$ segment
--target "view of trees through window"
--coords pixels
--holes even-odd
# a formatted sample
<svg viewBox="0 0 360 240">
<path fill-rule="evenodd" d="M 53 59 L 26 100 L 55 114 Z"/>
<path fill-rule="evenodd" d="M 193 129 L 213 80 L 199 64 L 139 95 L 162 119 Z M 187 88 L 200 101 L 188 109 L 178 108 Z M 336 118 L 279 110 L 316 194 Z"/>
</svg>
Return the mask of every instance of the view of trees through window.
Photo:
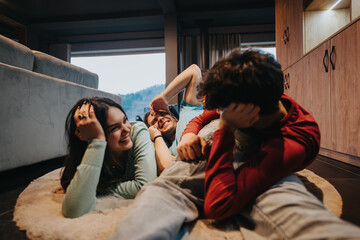
<svg viewBox="0 0 360 240">
<path fill-rule="evenodd" d="M 130 121 L 134 121 L 135 120 L 137 115 L 143 118 L 144 114 L 149 110 L 149 104 L 154 97 L 162 92 L 165 88 L 165 84 L 158 84 L 160 85 L 155 85 L 139 91 L 134 93 L 125 94 L 125 95 L 119 94 L 122 98 L 122 105 Z"/>
<path fill-rule="evenodd" d="M 122 96 L 122 105 L 130 121 L 135 121 L 137 115 L 143 118 L 145 111 L 147 111 L 150 102 L 154 97 L 162 92 L 165 88 L 165 53 L 152 53 L 150 54 L 135 54 L 127 55 L 105 56 L 79 57 L 71 57 L 71 63 L 84 68 L 99 75 L 99 89 L 108 92 Z"/>
</svg>

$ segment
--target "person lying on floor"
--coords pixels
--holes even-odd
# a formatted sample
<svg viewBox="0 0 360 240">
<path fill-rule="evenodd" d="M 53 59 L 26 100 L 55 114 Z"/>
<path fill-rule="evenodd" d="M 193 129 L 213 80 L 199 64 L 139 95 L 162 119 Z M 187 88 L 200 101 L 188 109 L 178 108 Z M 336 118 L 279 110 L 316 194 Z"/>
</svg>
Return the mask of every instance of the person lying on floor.
<svg viewBox="0 0 360 240">
<path fill-rule="evenodd" d="M 302 107 L 291 98 L 283 93 L 283 74 L 280 66 L 271 56 L 255 51 L 247 51 L 243 53 L 235 50 L 230 56 L 217 62 L 208 73 L 203 85 L 201 94 L 204 98 L 204 113 L 192 120 L 187 126 L 178 149 L 181 158 L 187 160 L 195 159 L 202 154 L 200 150 L 205 148 L 199 136 L 196 135 L 202 127 L 214 119 L 220 118 L 219 128 L 214 134 L 212 145 L 205 174 L 205 199 L 204 210 L 207 217 L 221 219 L 237 214 L 257 196 L 290 173 L 302 170 L 314 160 L 318 153 L 320 142 L 320 132 L 317 124 L 311 115 Z M 261 138 L 261 146 L 237 170 L 233 170 L 233 149 L 235 142 L 234 133 L 236 129 L 245 127 L 244 131 Z M 248 123 L 243 121 L 249 119 Z M 249 118 L 244 118 L 245 114 Z"/>
<path fill-rule="evenodd" d="M 150 136 L 154 144 L 157 162 L 158 174 L 162 172 L 169 163 L 177 153 L 176 149 L 183 131 L 190 120 L 203 112 L 201 101 L 201 99 L 197 98 L 199 84 L 202 78 L 202 74 L 201 71 L 197 65 L 193 64 L 176 77 L 161 94 L 155 97 L 150 104 L 150 111 L 145 114 L 144 119 L 145 124 L 149 127 Z M 171 112 L 169 111 L 168 102 L 183 89 L 185 89 L 184 99 L 180 105 L 179 119 L 177 120 Z"/>
<path fill-rule="evenodd" d="M 318 126 L 312 117 L 292 99 L 283 94 L 283 76 L 280 65 L 271 56 L 253 51 L 242 53 L 237 50 L 214 65 L 206 76 L 203 88 L 204 94 L 216 76 L 221 76 L 222 84 L 210 87 L 219 96 L 228 100 L 227 105 L 219 105 L 219 111 L 223 111 L 222 117 L 206 125 L 197 135 L 209 143 L 214 139 L 208 162 L 204 156 L 196 157 L 196 161 L 182 161 L 179 154 L 156 180 L 146 185 L 139 193 L 124 218 L 120 221 L 117 230 L 111 239 L 187 239 L 191 230 L 191 225 L 203 212 L 205 196 L 205 215 L 221 219 L 234 214 L 247 223 L 241 225 L 243 235 L 249 239 L 304 239 L 315 238 L 319 239 L 340 238 L 357 238 L 360 232 L 358 228 L 338 218 L 328 211 L 320 201 L 307 191 L 299 179 L 291 172 L 305 168 L 318 154 L 320 136 Z M 244 143 L 243 135 L 261 139 L 259 145 L 243 149 L 243 154 L 237 155 L 244 161 L 234 172 L 232 158 L 234 144 Z M 189 141 L 184 136 L 177 149 L 184 154 L 181 146 Z M 243 130 L 261 123 L 263 124 L 260 130 Z M 241 128 L 235 132 L 242 132 L 234 142 L 233 128 Z M 196 141 L 195 149 L 202 149 L 202 144 Z M 213 96 L 206 95 L 205 103 L 209 103 Z M 224 178 L 224 183 L 217 179 L 218 174 Z M 205 167 L 207 172 L 207 177 L 205 183 Z M 218 139 L 224 140 L 225 147 Z M 219 196 L 212 195 L 216 190 Z M 208 134 L 219 128 L 214 134 Z M 243 193 L 241 197 L 236 191 Z M 242 102 L 245 104 L 231 104 Z M 240 144 L 237 149 L 242 149 Z"/>
<path fill-rule="evenodd" d="M 103 195 L 113 195 L 120 198 L 129 199 L 134 198 L 143 185 L 155 179 L 156 177 L 156 164 L 153 144 L 151 143 L 148 130 L 144 123 L 140 122 L 129 122 L 125 112 L 121 106 L 110 99 L 97 97 L 80 99 L 73 107 L 68 114 L 66 121 L 66 134 L 68 141 L 68 152 L 61 178 L 61 186 L 65 190 L 65 194 L 62 209 L 64 216 L 71 218 L 79 217 L 91 211 L 94 207 L 96 203 L 96 196 Z"/>
</svg>

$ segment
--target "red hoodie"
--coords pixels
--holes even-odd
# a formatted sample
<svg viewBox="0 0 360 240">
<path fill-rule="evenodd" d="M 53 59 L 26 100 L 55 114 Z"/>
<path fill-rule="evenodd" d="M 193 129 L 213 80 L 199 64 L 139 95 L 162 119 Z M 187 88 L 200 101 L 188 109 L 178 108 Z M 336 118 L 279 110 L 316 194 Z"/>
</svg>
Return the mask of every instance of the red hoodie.
<svg viewBox="0 0 360 240">
<path fill-rule="evenodd" d="M 205 195 L 204 212 L 207 217 L 217 219 L 222 219 L 238 213 L 248 204 L 258 196 L 278 181 L 293 172 L 301 170 L 310 164 L 318 154 L 320 142 L 320 132 L 317 124 L 311 115 L 290 97 L 284 94 L 280 99 L 288 112 L 286 116 L 275 126 L 268 128 L 259 130 L 263 140 L 258 151 L 245 161 L 238 169 L 234 170 L 233 163 L 234 156 L 233 149 L 235 143 L 234 134 L 224 129 L 220 129 L 214 132 L 212 145 L 205 173 Z M 205 110 L 202 114 L 190 121 L 183 133 L 183 135 L 190 132 L 197 134 L 203 127 L 211 121 L 220 117 L 214 110 Z"/>
</svg>

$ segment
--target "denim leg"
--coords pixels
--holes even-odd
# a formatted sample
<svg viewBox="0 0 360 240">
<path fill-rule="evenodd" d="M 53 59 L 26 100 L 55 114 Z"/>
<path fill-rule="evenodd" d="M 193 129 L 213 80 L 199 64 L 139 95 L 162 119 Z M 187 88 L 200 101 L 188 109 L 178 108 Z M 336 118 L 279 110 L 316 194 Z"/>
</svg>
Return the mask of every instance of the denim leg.
<svg viewBox="0 0 360 240">
<path fill-rule="evenodd" d="M 255 199 L 253 204 L 243 211 L 241 215 L 247 219 L 251 219 L 253 222 L 252 228 L 241 228 L 245 239 L 360 239 L 360 228 L 337 217 L 327 210 L 323 204 L 318 199 L 308 192 L 297 176 L 293 175 L 289 175 L 277 183 L 268 190 Z"/>
<path fill-rule="evenodd" d="M 118 225 L 117 232 L 109 239 L 173 239 L 177 238 L 182 239 L 186 239 L 188 235 L 187 228 L 183 228 L 179 237 L 178 233 L 184 223 L 193 221 L 199 217 L 199 209 L 202 209 L 203 203 L 204 169 L 206 165 L 206 161 L 193 162 L 173 161 L 166 169 L 159 178 L 143 187 L 130 207 L 128 212 Z"/>
</svg>

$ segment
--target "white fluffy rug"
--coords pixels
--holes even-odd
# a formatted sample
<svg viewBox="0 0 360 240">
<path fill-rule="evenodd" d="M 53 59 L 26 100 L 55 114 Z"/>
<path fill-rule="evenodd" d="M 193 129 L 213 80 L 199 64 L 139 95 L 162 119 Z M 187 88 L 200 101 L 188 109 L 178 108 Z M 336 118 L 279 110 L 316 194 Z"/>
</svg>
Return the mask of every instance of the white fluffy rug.
<svg viewBox="0 0 360 240">
<path fill-rule="evenodd" d="M 18 197 L 14 213 L 14 220 L 17 226 L 22 230 L 26 230 L 27 237 L 33 240 L 70 240 L 107 239 L 115 230 L 118 222 L 126 212 L 127 208 L 133 200 L 123 200 L 113 197 L 106 197 L 98 199 L 95 209 L 90 213 L 75 219 L 64 218 L 61 211 L 61 207 L 63 198 L 63 194 L 55 194 L 54 192 L 60 187 L 60 183 L 59 179 L 60 169 L 57 169 L 33 181 Z M 334 187 L 329 182 L 308 170 L 303 170 L 299 174 L 308 189 L 324 202 L 325 206 L 337 216 L 340 216 L 342 211 L 342 201 L 341 197 Z M 190 239 L 242 239 L 241 233 L 234 224 L 229 223 L 217 225 L 211 220 L 198 220 L 190 234 Z"/>
</svg>

